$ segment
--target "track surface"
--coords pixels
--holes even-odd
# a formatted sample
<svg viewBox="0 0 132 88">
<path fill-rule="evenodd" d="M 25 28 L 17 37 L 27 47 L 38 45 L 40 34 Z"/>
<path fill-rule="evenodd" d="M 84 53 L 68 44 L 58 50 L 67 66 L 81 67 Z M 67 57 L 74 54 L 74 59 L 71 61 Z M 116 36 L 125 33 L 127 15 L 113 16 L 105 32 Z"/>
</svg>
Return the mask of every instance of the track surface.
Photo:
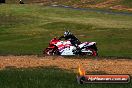
<svg viewBox="0 0 132 88">
<path fill-rule="evenodd" d="M 101 59 L 103 58 L 93 59 L 89 58 L 85 59 L 70 58 L 58 57 L 45 57 L 29 56 L 0 56 L 0 69 L 3 70 L 1 69 L 12 68 L 21 68 L 38 67 L 42 67 L 53 66 L 59 68 L 71 70 L 75 72 L 77 72 L 77 69 L 79 64 L 85 69 L 87 73 L 91 74 L 95 73 L 96 74 L 128 74 L 132 75 L 132 60 L 130 59 L 109 59 L 105 58 Z"/>
<path fill-rule="evenodd" d="M 50 6 L 52 7 L 65 8 L 76 10 L 88 11 L 101 13 L 108 14 L 119 15 L 123 15 L 132 16 L 132 13 L 130 12 L 116 12 L 108 10 L 104 10 L 91 8 L 76 8 L 68 6 Z"/>
</svg>

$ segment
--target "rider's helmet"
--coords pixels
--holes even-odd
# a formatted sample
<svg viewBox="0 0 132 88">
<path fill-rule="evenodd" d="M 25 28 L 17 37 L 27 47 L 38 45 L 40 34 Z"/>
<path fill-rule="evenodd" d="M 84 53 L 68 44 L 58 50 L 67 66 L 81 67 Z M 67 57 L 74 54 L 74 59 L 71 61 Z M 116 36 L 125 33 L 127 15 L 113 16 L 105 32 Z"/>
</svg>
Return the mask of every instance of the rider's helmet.
<svg viewBox="0 0 132 88">
<path fill-rule="evenodd" d="M 68 31 L 65 31 L 64 34 L 64 36 L 68 36 L 73 34 L 72 33 Z"/>
</svg>

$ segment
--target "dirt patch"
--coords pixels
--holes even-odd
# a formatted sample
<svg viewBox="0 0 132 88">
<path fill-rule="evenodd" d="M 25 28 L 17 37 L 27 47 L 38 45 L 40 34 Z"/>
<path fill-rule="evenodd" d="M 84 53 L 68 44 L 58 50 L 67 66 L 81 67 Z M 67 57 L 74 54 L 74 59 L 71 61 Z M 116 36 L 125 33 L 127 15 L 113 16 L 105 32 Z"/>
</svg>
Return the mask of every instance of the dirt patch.
<svg viewBox="0 0 132 88">
<path fill-rule="evenodd" d="M 116 6 L 111 6 L 110 9 L 121 10 L 123 10 L 132 11 L 132 8 L 129 8 L 125 6 L 119 5 L 114 5 Z"/>
<path fill-rule="evenodd" d="M 94 59 L 86 58 L 88 59 L 82 59 L 72 58 L 72 59 L 61 57 L 45 57 L 29 56 L 0 56 L 0 67 L 1 71 L 3 69 L 15 67 L 16 68 L 21 68 L 38 67 L 53 66 L 64 69 L 72 70 L 76 72 L 77 72 L 78 65 L 81 64 L 83 68 L 88 72 L 86 73 L 96 73 L 105 74 L 103 73 L 110 74 L 131 74 L 132 76 L 132 60 L 128 59 L 106 59 L 108 58 L 100 59 L 102 58 Z"/>
<path fill-rule="evenodd" d="M 39 3 L 43 5 L 65 5 L 72 6 L 78 8 L 107 8 L 117 10 L 121 10 L 132 11 L 132 8 L 129 7 L 125 5 L 123 5 L 120 3 L 124 1 L 122 0 L 104 0 L 100 1 L 92 0 L 82 0 L 78 1 L 72 0 L 27 0 L 29 1 L 24 0 L 25 3 Z"/>
<path fill-rule="evenodd" d="M 96 4 L 95 7 L 101 8 L 108 7 L 112 6 L 115 2 L 116 3 L 120 2 L 120 0 L 107 0 L 101 3 Z"/>
</svg>

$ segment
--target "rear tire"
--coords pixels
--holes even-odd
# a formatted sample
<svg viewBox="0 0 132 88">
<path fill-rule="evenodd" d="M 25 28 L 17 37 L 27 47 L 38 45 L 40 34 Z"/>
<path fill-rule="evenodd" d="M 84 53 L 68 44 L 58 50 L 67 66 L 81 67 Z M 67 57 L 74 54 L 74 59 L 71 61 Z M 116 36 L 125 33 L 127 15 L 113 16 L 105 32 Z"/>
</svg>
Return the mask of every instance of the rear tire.
<svg viewBox="0 0 132 88">
<path fill-rule="evenodd" d="M 54 49 L 49 48 L 46 48 L 43 52 L 44 55 L 54 55 L 52 54 L 53 50 Z"/>
<path fill-rule="evenodd" d="M 60 54 L 57 48 L 53 49 L 55 48 L 46 48 L 43 52 L 44 55 L 50 55 L 48 56 L 55 55 L 60 55 Z"/>
</svg>

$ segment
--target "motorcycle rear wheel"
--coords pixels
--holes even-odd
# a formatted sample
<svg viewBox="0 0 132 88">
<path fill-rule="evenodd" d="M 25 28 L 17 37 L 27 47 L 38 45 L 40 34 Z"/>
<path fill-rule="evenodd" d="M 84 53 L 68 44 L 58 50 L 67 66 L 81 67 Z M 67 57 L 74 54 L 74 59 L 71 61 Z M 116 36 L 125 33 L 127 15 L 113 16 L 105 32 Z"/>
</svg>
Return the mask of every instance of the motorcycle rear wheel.
<svg viewBox="0 0 132 88">
<path fill-rule="evenodd" d="M 52 53 L 53 49 L 47 48 L 43 51 L 44 56 L 45 55 L 52 55 Z"/>
<path fill-rule="evenodd" d="M 55 55 L 59 55 L 59 53 L 58 49 L 50 48 L 46 48 L 43 52 L 44 55 L 49 55 L 47 56 Z"/>
</svg>

